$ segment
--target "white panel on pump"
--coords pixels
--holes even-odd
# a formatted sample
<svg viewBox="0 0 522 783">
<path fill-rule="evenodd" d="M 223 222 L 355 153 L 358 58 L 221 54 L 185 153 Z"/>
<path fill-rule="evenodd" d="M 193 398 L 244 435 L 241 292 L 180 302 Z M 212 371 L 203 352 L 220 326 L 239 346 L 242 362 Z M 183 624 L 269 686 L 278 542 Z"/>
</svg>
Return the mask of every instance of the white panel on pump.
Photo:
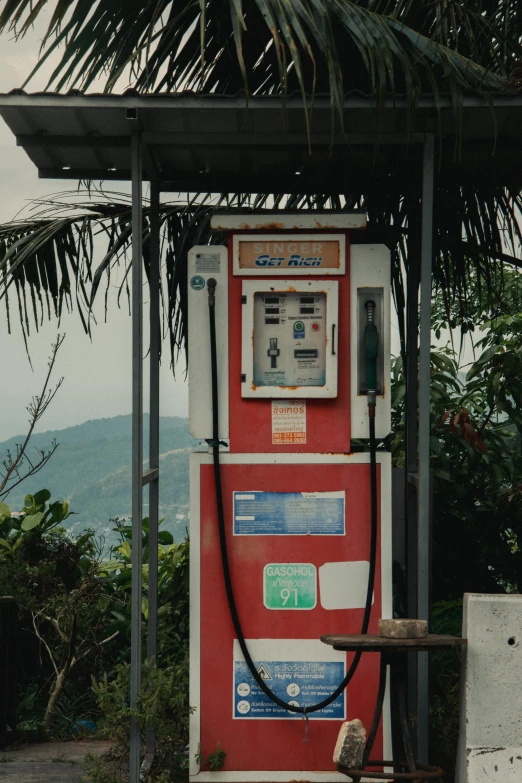
<svg viewBox="0 0 522 783">
<path fill-rule="evenodd" d="M 216 344 L 218 375 L 219 425 L 219 439 L 229 439 L 228 371 L 228 252 L 225 246 L 195 246 L 188 252 L 188 346 L 189 368 L 188 372 L 189 394 L 189 431 L 196 439 L 209 439 L 213 438 L 212 425 L 212 393 L 208 293 L 207 282 L 210 277 L 217 281 L 215 298 Z"/>
<path fill-rule="evenodd" d="M 336 281 L 257 280 L 243 282 L 242 355 L 242 397 L 295 398 L 319 397 L 328 398 L 337 397 L 337 353 L 338 285 Z"/>
<path fill-rule="evenodd" d="M 365 302 L 372 299 L 375 303 L 375 322 L 379 332 L 379 348 L 377 360 L 378 370 L 378 386 L 376 398 L 376 416 L 375 421 L 376 437 L 380 439 L 389 435 L 391 427 L 390 328 L 391 308 L 390 267 L 390 250 L 384 245 L 356 245 L 351 245 L 350 272 L 350 307 L 351 355 L 351 437 L 365 439 L 369 438 L 368 412 L 365 379 L 364 339 L 363 335 L 366 316 Z"/>
</svg>

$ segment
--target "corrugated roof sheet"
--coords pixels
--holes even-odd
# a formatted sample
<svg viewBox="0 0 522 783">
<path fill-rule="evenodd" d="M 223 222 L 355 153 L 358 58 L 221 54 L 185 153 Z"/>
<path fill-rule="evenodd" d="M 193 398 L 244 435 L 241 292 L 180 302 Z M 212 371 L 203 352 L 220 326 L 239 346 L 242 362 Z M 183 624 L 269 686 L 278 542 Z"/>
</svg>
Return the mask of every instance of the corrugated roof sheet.
<svg viewBox="0 0 522 783">
<path fill-rule="evenodd" d="M 301 96 L 289 96 L 284 105 L 280 96 L 250 97 L 247 106 L 244 96 L 208 95 L 189 93 L 143 95 L 131 90 L 119 95 L 71 93 L 26 93 L 19 89 L 0 97 L 0 114 L 36 166 L 41 177 L 60 178 L 130 179 L 130 138 L 133 130 L 140 130 L 145 145 L 144 178 L 163 180 L 166 189 L 226 192 L 346 192 L 366 177 L 418 177 L 419 143 L 426 133 L 434 133 L 438 140 L 438 175 L 473 181 L 477 179 L 514 184 L 522 181 L 522 95 L 505 93 L 486 98 L 466 97 L 457 113 L 449 97 L 442 97 L 437 108 L 432 97 L 421 98 L 412 113 L 405 98 L 386 101 L 378 110 L 370 97 L 354 93 L 345 99 L 344 132 L 332 128 L 331 106 L 328 96 L 315 96 L 308 135 Z"/>
</svg>

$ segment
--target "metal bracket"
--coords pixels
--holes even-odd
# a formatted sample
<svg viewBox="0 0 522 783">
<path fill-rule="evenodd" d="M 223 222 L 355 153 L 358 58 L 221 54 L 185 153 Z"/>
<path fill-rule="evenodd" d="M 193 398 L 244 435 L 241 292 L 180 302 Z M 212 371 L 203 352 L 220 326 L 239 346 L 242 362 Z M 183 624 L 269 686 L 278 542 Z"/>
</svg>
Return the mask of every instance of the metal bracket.
<svg viewBox="0 0 522 783">
<path fill-rule="evenodd" d="M 149 468 L 143 473 L 142 480 L 142 486 L 145 486 L 154 481 L 158 480 L 159 476 L 159 468 Z"/>
</svg>

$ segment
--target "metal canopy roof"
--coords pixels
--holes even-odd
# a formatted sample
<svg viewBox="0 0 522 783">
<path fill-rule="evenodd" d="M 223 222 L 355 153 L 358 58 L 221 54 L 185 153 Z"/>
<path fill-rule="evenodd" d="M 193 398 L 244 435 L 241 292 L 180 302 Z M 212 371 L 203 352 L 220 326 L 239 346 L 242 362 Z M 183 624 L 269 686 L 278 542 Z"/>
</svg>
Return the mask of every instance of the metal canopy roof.
<svg viewBox="0 0 522 783">
<path fill-rule="evenodd" d="M 38 169 L 41 178 L 126 180 L 131 178 L 130 141 L 132 130 L 141 130 L 144 147 L 144 179 L 161 180 L 163 190 L 218 192 L 298 192 L 343 193 L 369 178 L 396 177 L 401 183 L 412 177 L 417 184 L 422 142 L 426 133 L 435 133 L 439 177 L 465 182 L 488 181 L 513 185 L 522 184 L 522 94 L 491 95 L 490 100 L 467 97 L 462 102 L 459 123 L 451 98 L 441 98 L 438 110 L 432 98 L 422 98 L 411 114 L 405 97 L 386 101 L 380 110 L 368 96 L 352 96 L 345 99 L 344 133 L 332 133 L 332 117 L 329 97 L 314 98 L 310 126 L 310 151 L 302 98 L 291 95 L 283 105 L 280 95 L 250 98 L 247 106 L 244 96 L 197 95 L 192 93 L 140 95 L 132 91 L 119 95 L 35 93 L 14 92 L 0 96 L 0 114 Z"/>
<path fill-rule="evenodd" d="M 132 179 L 133 456 L 132 461 L 132 514 L 133 518 L 131 652 L 131 703 L 138 698 L 141 674 L 141 549 L 142 487 L 150 483 L 150 558 L 157 538 L 159 462 L 159 323 L 160 289 L 159 188 L 181 191 L 264 193 L 346 193 L 369 183 L 406 187 L 411 177 L 420 201 L 420 331 L 417 351 L 417 284 L 409 290 L 408 325 L 408 391 L 406 429 L 408 443 L 417 442 L 417 448 L 410 449 L 408 462 L 409 558 L 417 565 L 415 616 L 429 617 L 430 476 L 429 463 L 430 314 L 434 175 L 459 183 L 490 181 L 522 186 L 522 95 L 495 95 L 489 101 L 465 97 L 458 116 L 450 99 L 422 99 L 411 113 L 405 99 L 386 102 L 378 111 L 370 97 L 349 97 L 345 99 L 344 134 L 332 133 L 332 117 L 329 98 L 316 97 L 308 135 L 302 99 L 290 96 L 283 111 L 281 97 L 251 97 L 246 110 L 244 97 L 185 94 L 140 96 L 130 92 L 120 96 L 69 94 L 32 94 L 17 91 L 0 97 L 0 114 L 38 169 L 41 178 Z M 142 153 L 144 177 L 152 180 L 150 215 L 150 359 L 151 438 L 149 470 L 143 474 L 142 424 L 143 404 L 143 272 Z M 428 710 L 426 661 L 419 661 L 417 672 L 418 685 L 419 747 L 426 753 Z M 148 659 L 156 655 L 157 563 L 149 561 Z M 135 783 L 140 779 L 140 728 L 138 722 L 131 723 L 130 779 Z M 417 498 L 412 496 L 414 479 Z"/>
</svg>

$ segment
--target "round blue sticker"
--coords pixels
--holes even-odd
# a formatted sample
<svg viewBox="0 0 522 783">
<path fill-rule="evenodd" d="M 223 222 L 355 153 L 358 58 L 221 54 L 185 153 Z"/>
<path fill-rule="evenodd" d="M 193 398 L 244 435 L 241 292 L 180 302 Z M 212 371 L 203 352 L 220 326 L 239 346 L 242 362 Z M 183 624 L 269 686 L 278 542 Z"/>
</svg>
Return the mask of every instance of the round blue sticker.
<svg viewBox="0 0 522 783">
<path fill-rule="evenodd" d="M 198 291 L 202 290 L 205 286 L 205 279 L 200 275 L 195 275 L 191 278 L 190 283 L 191 287 L 195 290 Z"/>
</svg>

